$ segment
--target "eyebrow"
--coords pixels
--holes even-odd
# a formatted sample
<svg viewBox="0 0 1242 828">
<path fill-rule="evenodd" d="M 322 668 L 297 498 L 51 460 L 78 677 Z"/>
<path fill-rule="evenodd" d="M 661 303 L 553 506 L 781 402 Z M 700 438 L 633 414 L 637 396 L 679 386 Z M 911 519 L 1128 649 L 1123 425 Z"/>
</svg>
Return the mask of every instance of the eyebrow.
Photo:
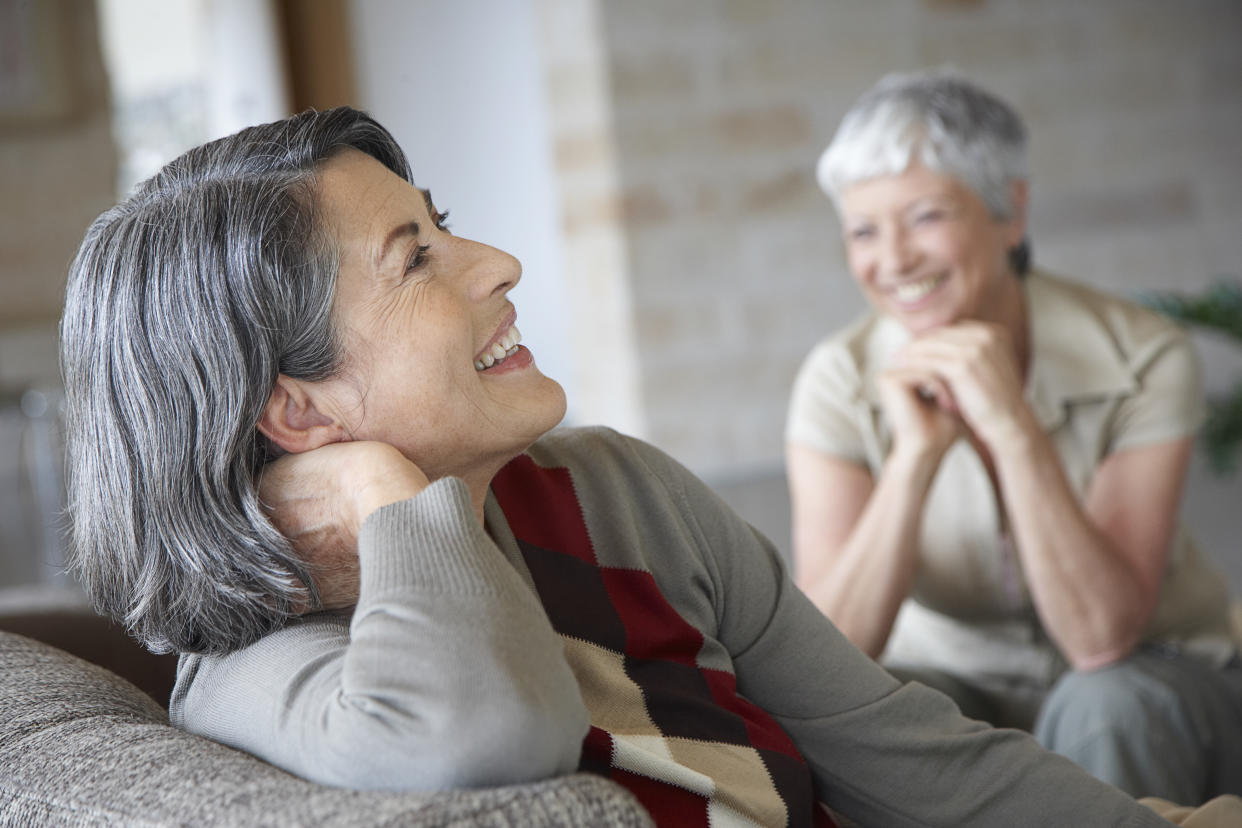
<svg viewBox="0 0 1242 828">
<path fill-rule="evenodd" d="M 374 261 L 374 268 L 378 271 L 383 262 L 387 260 L 393 245 L 400 239 L 404 237 L 418 237 L 421 231 L 421 227 L 417 221 L 410 221 L 396 226 L 388 233 L 383 242 Z"/>
<path fill-rule="evenodd" d="M 417 238 L 421 232 L 421 227 L 418 222 L 413 220 L 394 227 L 387 235 L 381 245 L 374 261 L 374 269 L 378 271 L 381 265 L 389 256 L 392 247 L 400 238 L 409 237 Z M 420 188 L 428 214 L 434 218 L 436 213 L 430 191 Z"/>
</svg>

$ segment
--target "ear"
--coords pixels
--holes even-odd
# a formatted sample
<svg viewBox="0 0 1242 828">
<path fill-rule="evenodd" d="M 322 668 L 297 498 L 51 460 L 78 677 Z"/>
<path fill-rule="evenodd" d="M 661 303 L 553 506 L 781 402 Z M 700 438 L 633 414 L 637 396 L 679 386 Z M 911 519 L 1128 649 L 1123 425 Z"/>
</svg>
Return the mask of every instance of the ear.
<svg viewBox="0 0 1242 828">
<path fill-rule="evenodd" d="M 1015 247 L 1025 239 L 1027 230 L 1028 202 L 1029 196 L 1029 185 L 1026 179 L 1015 179 L 1010 182 L 1012 210 L 1012 215 L 1006 222 L 1006 233 L 1010 248 Z"/>
<path fill-rule="evenodd" d="M 299 453 L 312 450 L 331 443 L 346 441 L 350 438 L 348 432 L 337 418 L 321 410 L 317 403 L 318 394 L 306 383 L 281 374 L 270 396 L 261 418 L 257 426 L 260 432 L 286 452 Z"/>
</svg>

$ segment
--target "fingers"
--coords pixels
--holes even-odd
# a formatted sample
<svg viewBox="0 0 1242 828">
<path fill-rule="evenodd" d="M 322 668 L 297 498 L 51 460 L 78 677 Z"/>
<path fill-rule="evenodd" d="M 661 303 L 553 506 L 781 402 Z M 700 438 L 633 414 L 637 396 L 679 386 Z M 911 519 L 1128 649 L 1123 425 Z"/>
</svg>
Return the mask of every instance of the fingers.
<svg viewBox="0 0 1242 828">
<path fill-rule="evenodd" d="M 366 518 L 379 508 L 414 497 L 430 484 L 425 474 L 390 444 L 368 441 L 332 443 L 306 452 L 286 455 L 264 467 L 259 483 L 260 500 L 274 526 L 307 557 L 314 557 L 316 547 L 328 543 L 353 548 L 353 541 Z"/>
<path fill-rule="evenodd" d="M 945 326 L 910 341 L 897 358 L 897 364 L 905 370 L 933 375 L 943 382 L 956 404 L 955 410 L 971 430 L 987 443 L 1013 431 L 1014 427 L 1029 419 L 1029 409 L 1024 396 L 1024 380 L 1012 339 L 1007 329 L 1000 326 L 974 322 Z"/>
<path fill-rule="evenodd" d="M 933 405 L 947 413 L 956 415 L 958 411 L 957 404 L 949 384 L 939 375 L 931 371 L 920 368 L 900 365 L 886 371 L 881 381 L 899 389 L 920 403 L 926 405 Z"/>
<path fill-rule="evenodd" d="M 981 344 L 1012 345 L 1012 336 L 1008 328 L 1002 325 L 971 320 L 965 320 L 929 330 L 915 338 L 911 343 L 956 343 L 964 345 Z"/>
<path fill-rule="evenodd" d="M 974 322 L 951 325 L 934 330 L 911 341 L 903 350 L 900 358 L 904 364 L 929 370 L 940 370 L 948 374 L 964 370 L 999 372 L 1016 376 L 1018 372 L 1017 357 L 1009 331 L 1003 327 Z"/>
<path fill-rule="evenodd" d="M 898 363 L 908 368 L 937 374 L 960 395 L 966 390 L 961 386 L 970 384 L 976 393 L 1003 399 L 1021 396 L 1023 383 L 1015 349 L 1008 331 L 1000 326 L 972 322 L 956 324 L 935 330 L 908 343 L 899 356 Z"/>
<path fill-rule="evenodd" d="M 900 367 L 895 367 L 885 372 L 879 379 L 880 401 L 894 440 L 894 450 L 937 462 L 944 452 L 960 434 L 963 426 L 956 399 L 948 385 L 937 374 Z"/>
</svg>

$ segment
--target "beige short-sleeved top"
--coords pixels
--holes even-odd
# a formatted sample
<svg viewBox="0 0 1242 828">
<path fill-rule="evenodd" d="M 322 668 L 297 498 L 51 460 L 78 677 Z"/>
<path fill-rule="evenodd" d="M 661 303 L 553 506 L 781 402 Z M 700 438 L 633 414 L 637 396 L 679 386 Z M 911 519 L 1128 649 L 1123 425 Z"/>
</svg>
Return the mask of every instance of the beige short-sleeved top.
<svg viewBox="0 0 1242 828">
<path fill-rule="evenodd" d="M 1037 272 L 1023 280 L 1031 323 L 1032 354 L 1026 390 L 1027 401 L 1053 443 L 1073 490 L 1082 498 L 1101 459 L 1119 450 L 1185 437 L 1196 430 L 1205 416 L 1198 362 L 1190 340 L 1180 328 L 1159 314 L 1078 284 Z M 1045 635 L 1034 609 L 1020 563 L 983 462 L 966 440 L 960 440 L 947 452 L 928 495 L 921 527 L 920 568 L 884 654 L 887 661 L 946 670 L 964 676 L 1008 676 L 1046 686 L 1066 669 L 1066 662 Z M 877 379 L 910 336 L 894 319 L 871 313 L 817 345 L 806 359 L 795 382 L 786 431 L 787 441 L 858 463 L 878 476 L 892 441 L 879 402 Z M 1232 652 L 1224 580 L 1202 559 L 1184 527 L 1178 527 L 1162 594 L 1144 640 L 1179 640 L 1220 660 Z"/>
</svg>

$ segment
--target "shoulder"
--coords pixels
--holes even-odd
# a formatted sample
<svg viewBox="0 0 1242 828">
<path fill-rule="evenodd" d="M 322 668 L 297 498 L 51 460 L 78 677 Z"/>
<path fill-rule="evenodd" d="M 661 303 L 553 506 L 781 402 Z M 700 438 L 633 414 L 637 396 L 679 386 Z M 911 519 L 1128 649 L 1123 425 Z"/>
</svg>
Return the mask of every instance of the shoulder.
<svg viewBox="0 0 1242 828">
<path fill-rule="evenodd" d="M 1032 314 L 1046 317 L 1036 321 L 1055 331 L 1061 339 L 1073 342 L 1076 349 L 1106 350 L 1132 372 L 1141 373 L 1154 359 L 1171 348 L 1185 352 L 1190 350 L 1190 340 L 1183 328 L 1166 316 L 1128 299 L 1085 284 L 1042 272 L 1031 274 L 1028 291 L 1032 302 Z"/>
<path fill-rule="evenodd" d="M 528 459 L 527 473 L 543 475 L 565 471 L 560 485 L 571 484 L 573 495 L 588 521 L 611 520 L 630 514 L 639 516 L 646 526 L 657 526 L 667 520 L 669 529 L 703 506 L 708 487 L 691 471 L 675 458 L 644 440 L 623 434 L 604 426 L 558 428 L 542 438 L 523 455 Z"/>
<path fill-rule="evenodd" d="M 867 312 L 843 327 L 836 330 L 819 341 L 808 354 L 806 363 L 832 361 L 842 366 L 850 366 L 855 372 L 860 373 L 872 358 L 879 341 L 883 339 L 887 328 L 882 317 L 873 312 Z"/>
<path fill-rule="evenodd" d="M 588 533 L 591 557 L 605 567 L 652 572 L 661 584 L 679 595 L 694 573 L 701 573 L 705 557 L 701 522 L 723 520 L 724 509 L 712 491 L 679 462 L 648 442 L 599 426 L 555 429 L 502 471 L 492 486 L 511 526 L 538 515 L 542 531 L 566 532 L 573 526 Z"/>
<path fill-rule="evenodd" d="M 861 393 L 867 376 L 875 371 L 884 360 L 884 352 L 891 350 L 893 334 L 887 321 L 873 312 L 868 312 L 844 327 L 828 335 L 813 346 L 802 363 L 795 382 L 795 392 L 825 394 L 838 397 L 855 397 Z"/>
<path fill-rule="evenodd" d="M 608 426 L 558 427 L 540 438 L 525 454 L 541 468 L 565 468 L 572 472 L 581 471 L 585 479 L 599 478 L 658 476 L 662 473 L 674 469 L 684 471 L 678 462 L 661 450 L 643 440 L 621 433 Z"/>
</svg>

